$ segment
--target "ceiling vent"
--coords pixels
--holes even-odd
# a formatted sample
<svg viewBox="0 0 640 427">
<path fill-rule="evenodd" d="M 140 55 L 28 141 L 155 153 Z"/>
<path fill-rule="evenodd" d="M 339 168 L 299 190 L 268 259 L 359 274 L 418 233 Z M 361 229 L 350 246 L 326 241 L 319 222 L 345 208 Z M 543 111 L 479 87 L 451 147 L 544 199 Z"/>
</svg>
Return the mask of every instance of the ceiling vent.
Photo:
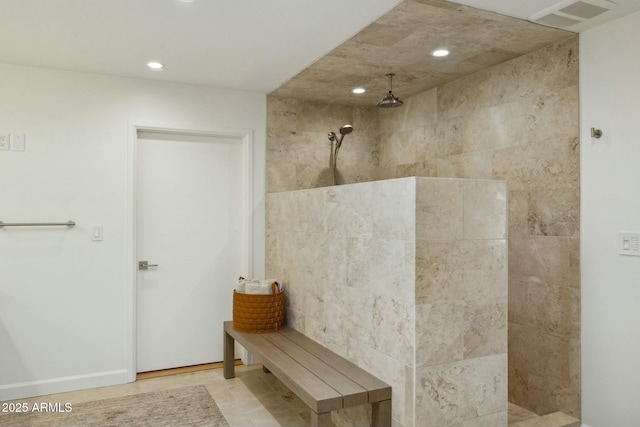
<svg viewBox="0 0 640 427">
<path fill-rule="evenodd" d="M 596 17 L 608 11 L 617 5 L 609 0 L 566 0 L 530 16 L 527 20 L 544 25 L 564 29 L 568 29 L 583 22 Z"/>
</svg>

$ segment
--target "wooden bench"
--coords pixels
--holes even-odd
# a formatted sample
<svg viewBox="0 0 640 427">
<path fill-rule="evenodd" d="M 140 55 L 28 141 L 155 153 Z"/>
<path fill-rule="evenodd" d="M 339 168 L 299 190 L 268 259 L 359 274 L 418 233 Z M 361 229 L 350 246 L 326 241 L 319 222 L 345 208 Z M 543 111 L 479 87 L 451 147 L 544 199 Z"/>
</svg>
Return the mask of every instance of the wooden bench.
<svg viewBox="0 0 640 427">
<path fill-rule="evenodd" d="M 293 329 L 285 328 L 277 332 L 264 334 L 250 334 L 234 331 L 232 321 L 226 321 L 224 325 L 224 377 L 228 379 L 235 377 L 234 350 L 234 340 L 238 342 L 261 361 L 265 367 L 302 400 L 311 410 L 311 427 L 331 427 L 331 411 L 358 405 L 372 404 L 372 427 L 391 427 L 391 387 L 387 384 L 321 345 Z"/>
</svg>

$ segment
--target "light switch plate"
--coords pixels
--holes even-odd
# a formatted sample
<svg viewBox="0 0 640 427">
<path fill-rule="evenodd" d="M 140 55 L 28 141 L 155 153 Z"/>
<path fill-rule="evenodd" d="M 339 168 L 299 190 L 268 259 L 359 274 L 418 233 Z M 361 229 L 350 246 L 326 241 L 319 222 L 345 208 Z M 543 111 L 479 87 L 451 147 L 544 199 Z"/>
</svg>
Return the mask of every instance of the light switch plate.
<svg viewBox="0 0 640 427">
<path fill-rule="evenodd" d="M 7 151 L 9 150 L 10 140 L 10 135 L 8 134 L 0 134 L 0 150 L 3 151 Z"/>
<path fill-rule="evenodd" d="M 92 241 L 102 241 L 103 239 L 103 226 L 101 225 L 92 225 Z"/>
<path fill-rule="evenodd" d="M 11 138 L 11 150 L 14 151 L 25 151 L 25 135 L 23 134 L 13 134 Z"/>
<path fill-rule="evenodd" d="M 620 255 L 640 256 L 640 233 L 624 232 L 619 232 L 619 251 Z"/>
</svg>

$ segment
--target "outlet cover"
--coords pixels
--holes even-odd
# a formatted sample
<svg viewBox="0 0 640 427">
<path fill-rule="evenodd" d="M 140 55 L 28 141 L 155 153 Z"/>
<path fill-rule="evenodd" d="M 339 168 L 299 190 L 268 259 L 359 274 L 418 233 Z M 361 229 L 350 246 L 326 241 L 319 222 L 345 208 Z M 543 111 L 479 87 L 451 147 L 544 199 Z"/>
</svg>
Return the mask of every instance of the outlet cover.
<svg viewBox="0 0 640 427">
<path fill-rule="evenodd" d="M 10 134 L 0 134 L 0 150 L 3 151 L 8 151 L 9 149 Z"/>
</svg>

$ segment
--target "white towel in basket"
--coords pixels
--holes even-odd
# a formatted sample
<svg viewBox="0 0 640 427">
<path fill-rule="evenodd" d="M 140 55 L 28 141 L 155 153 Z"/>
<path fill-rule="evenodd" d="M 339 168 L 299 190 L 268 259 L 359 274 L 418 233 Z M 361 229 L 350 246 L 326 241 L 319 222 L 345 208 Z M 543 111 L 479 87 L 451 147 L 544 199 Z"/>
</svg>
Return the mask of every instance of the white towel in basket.
<svg viewBox="0 0 640 427">
<path fill-rule="evenodd" d="M 236 292 L 242 293 L 253 294 L 272 294 L 274 290 L 273 284 L 275 284 L 275 292 L 281 292 L 283 288 L 281 283 L 275 279 L 267 279 L 263 280 L 253 279 L 246 279 L 242 277 L 239 277 L 237 284 L 235 288 Z"/>
<path fill-rule="evenodd" d="M 247 282 L 245 286 L 245 293 L 250 294 L 258 294 L 263 295 L 272 294 L 272 282 Z"/>
</svg>

